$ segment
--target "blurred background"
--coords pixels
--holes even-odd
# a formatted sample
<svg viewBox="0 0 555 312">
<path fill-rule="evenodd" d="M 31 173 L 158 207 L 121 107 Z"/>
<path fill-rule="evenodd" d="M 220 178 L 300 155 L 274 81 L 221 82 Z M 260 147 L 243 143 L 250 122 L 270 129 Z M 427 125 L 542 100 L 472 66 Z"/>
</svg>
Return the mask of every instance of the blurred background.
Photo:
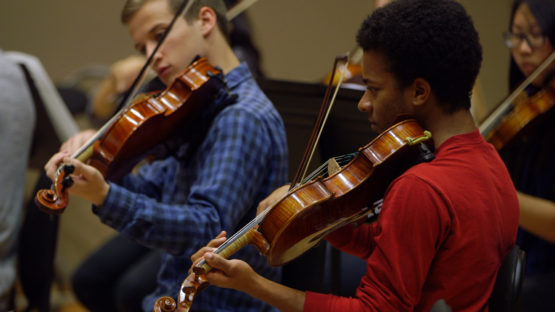
<svg viewBox="0 0 555 312">
<path fill-rule="evenodd" d="M 62 82 L 73 73 L 93 65 L 108 65 L 134 52 L 133 45 L 125 27 L 118 21 L 123 0 L 57 0 L 47 1 L 23 0 L 19 1 L 3 1 L 0 17 L 0 48 L 6 51 L 17 50 L 39 57 L 54 82 Z M 355 35 L 363 19 L 370 13 L 374 6 L 373 0 L 283 0 L 277 1 L 259 0 L 246 11 L 251 24 L 253 38 L 262 55 L 262 67 L 267 77 L 297 81 L 318 81 L 330 70 L 334 56 L 351 50 L 356 46 Z M 502 38 L 502 32 L 507 30 L 510 6 L 510 0 L 477 1 L 473 0 L 462 0 L 463 4 L 471 15 L 479 32 L 484 50 L 484 63 L 479 77 L 485 102 L 492 106 L 506 94 L 506 80 L 509 55 Z"/>
</svg>

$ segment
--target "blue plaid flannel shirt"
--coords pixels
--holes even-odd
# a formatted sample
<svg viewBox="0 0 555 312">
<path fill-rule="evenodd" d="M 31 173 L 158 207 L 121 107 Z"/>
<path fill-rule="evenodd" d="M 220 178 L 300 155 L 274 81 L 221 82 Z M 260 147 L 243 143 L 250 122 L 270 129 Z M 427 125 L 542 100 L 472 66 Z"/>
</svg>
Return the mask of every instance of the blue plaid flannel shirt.
<svg viewBox="0 0 555 312">
<path fill-rule="evenodd" d="M 117 183 L 110 183 L 110 191 L 103 205 L 93 209 L 102 222 L 114 228 L 126 237 L 150 247 L 163 250 L 162 265 L 159 271 L 157 290 L 143 300 L 144 311 L 152 311 L 154 300 L 164 295 L 176 298 L 191 265 L 190 256 L 224 229 L 231 235 L 255 217 L 257 204 L 276 188 L 286 183 L 288 170 L 286 135 L 282 119 L 270 101 L 263 93 L 243 63 L 226 75 L 227 83 L 232 92 L 238 96 L 237 100 L 217 113 L 207 131 L 204 139 L 193 153 L 188 153 L 189 143 L 182 144 L 172 156 L 141 167 L 137 175 L 129 174 Z M 195 311 L 273 311 L 273 308 L 241 292 L 215 287 L 209 287 L 196 295 L 193 305 Z M 269 266 L 255 247 L 247 246 L 233 256 L 245 260 L 260 274 L 277 281 L 280 277 L 280 270 Z M 205 111 L 216 111 L 217 106 L 224 105 L 220 99 L 209 104 Z"/>
</svg>

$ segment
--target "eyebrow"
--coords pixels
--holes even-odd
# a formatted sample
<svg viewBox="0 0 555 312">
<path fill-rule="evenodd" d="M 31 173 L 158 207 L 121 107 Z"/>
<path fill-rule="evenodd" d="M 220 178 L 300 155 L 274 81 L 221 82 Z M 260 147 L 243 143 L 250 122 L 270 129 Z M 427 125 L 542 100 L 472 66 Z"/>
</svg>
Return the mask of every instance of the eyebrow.
<svg viewBox="0 0 555 312">
<path fill-rule="evenodd" d="M 367 84 L 376 83 L 378 82 L 369 78 L 365 78 L 363 77 L 362 79 L 363 83 L 367 85 Z"/>
<path fill-rule="evenodd" d="M 511 25 L 511 29 L 522 30 L 528 30 L 535 31 L 539 29 L 541 32 L 542 28 L 537 22 L 533 23 L 526 22 L 526 25 L 514 24 L 514 23 Z"/>
</svg>

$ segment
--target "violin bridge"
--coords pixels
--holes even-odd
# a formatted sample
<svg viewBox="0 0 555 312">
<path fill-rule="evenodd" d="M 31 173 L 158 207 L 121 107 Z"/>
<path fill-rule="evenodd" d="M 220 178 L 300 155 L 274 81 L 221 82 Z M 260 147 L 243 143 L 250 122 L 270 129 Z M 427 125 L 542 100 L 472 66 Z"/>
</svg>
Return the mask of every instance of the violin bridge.
<svg viewBox="0 0 555 312">
<path fill-rule="evenodd" d="M 330 158 L 328 161 L 328 176 L 330 176 L 340 171 L 341 170 L 341 166 L 338 163 L 335 158 Z"/>
</svg>

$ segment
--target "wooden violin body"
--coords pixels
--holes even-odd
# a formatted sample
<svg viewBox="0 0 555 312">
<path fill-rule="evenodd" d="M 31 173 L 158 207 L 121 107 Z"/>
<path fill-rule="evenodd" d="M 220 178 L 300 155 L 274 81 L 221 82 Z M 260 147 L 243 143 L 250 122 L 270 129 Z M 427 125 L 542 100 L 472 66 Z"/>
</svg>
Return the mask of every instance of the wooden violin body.
<svg viewBox="0 0 555 312">
<path fill-rule="evenodd" d="M 428 144 L 428 148 L 432 149 L 431 135 L 423 130 L 414 120 L 405 120 L 393 126 L 364 147 L 360 148 L 357 155 L 337 173 L 303 184 L 277 203 L 268 213 L 261 223 L 258 229 L 268 241 L 270 247 L 264 254 L 271 266 L 281 266 L 294 259 L 315 245 L 327 234 L 345 225 L 356 221 L 373 213 L 374 203 L 382 199 L 386 189 L 390 182 L 420 159 L 420 143 Z"/>
<path fill-rule="evenodd" d="M 85 150 L 74 157 L 95 167 L 109 180 L 117 180 L 127 173 L 155 147 L 177 133 L 184 130 L 191 120 L 197 116 L 203 106 L 212 100 L 224 83 L 220 77 L 221 71 L 208 63 L 205 58 L 200 58 L 188 67 L 168 88 L 158 95 L 150 96 L 137 101 L 122 111 L 113 119 L 109 123 L 108 127 Z M 73 169 L 69 166 L 63 165 L 58 170 L 56 179 L 51 190 L 41 190 L 36 194 L 35 201 L 42 210 L 51 214 L 60 214 L 68 204 L 68 194 L 67 189 L 72 185 L 69 175 Z"/>
<path fill-rule="evenodd" d="M 494 145 L 499 151 L 521 132 L 525 132 L 528 127 L 533 124 L 534 120 L 548 111 L 555 105 L 555 78 L 546 87 L 531 97 L 529 97 L 524 93 L 520 94 L 516 99 L 512 110 L 504 116 L 496 127 L 491 131 L 484 134 L 486 140 Z"/>
<path fill-rule="evenodd" d="M 267 259 L 268 263 L 273 266 L 280 266 L 296 258 L 315 245 L 327 234 L 341 227 L 378 213 L 382 205 L 374 205 L 381 200 L 389 183 L 412 165 L 421 161 L 422 150 L 430 151 L 433 145 L 430 133 L 422 129 L 413 119 L 400 122 L 377 137 L 373 141 L 361 148 L 356 156 L 339 171 L 326 177 L 319 177 L 295 188 L 220 246 L 215 252 L 226 258 L 248 244 L 254 244 Z M 161 297 L 157 302 L 154 311 L 175 311 L 169 308 L 175 306 L 178 312 L 188 311 L 195 295 L 200 289 L 206 286 L 204 274 L 212 268 L 202 261 L 193 268 L 193 273 L 188 276 L 182 284 L 177 303 L 171 303 L 170 297 Z"/>
<path fill-rule="evenodd" d="M 108 180 L 117 180 L 130 171 L 137 162 L 141 160 L 148 151 L 177 132 L 182 131 L 199 113 L 204 105 L 212 101 L 224 82 L 215 78 L 221 71 L 213 67 L 204 59 L 200 59 L 194 63 L 165 90 L 159 95 L 151 96 L 132 105 L 101 139 L 94 143 L 93 153 L 88 162 L 99 170 Z"/>
</svg>

